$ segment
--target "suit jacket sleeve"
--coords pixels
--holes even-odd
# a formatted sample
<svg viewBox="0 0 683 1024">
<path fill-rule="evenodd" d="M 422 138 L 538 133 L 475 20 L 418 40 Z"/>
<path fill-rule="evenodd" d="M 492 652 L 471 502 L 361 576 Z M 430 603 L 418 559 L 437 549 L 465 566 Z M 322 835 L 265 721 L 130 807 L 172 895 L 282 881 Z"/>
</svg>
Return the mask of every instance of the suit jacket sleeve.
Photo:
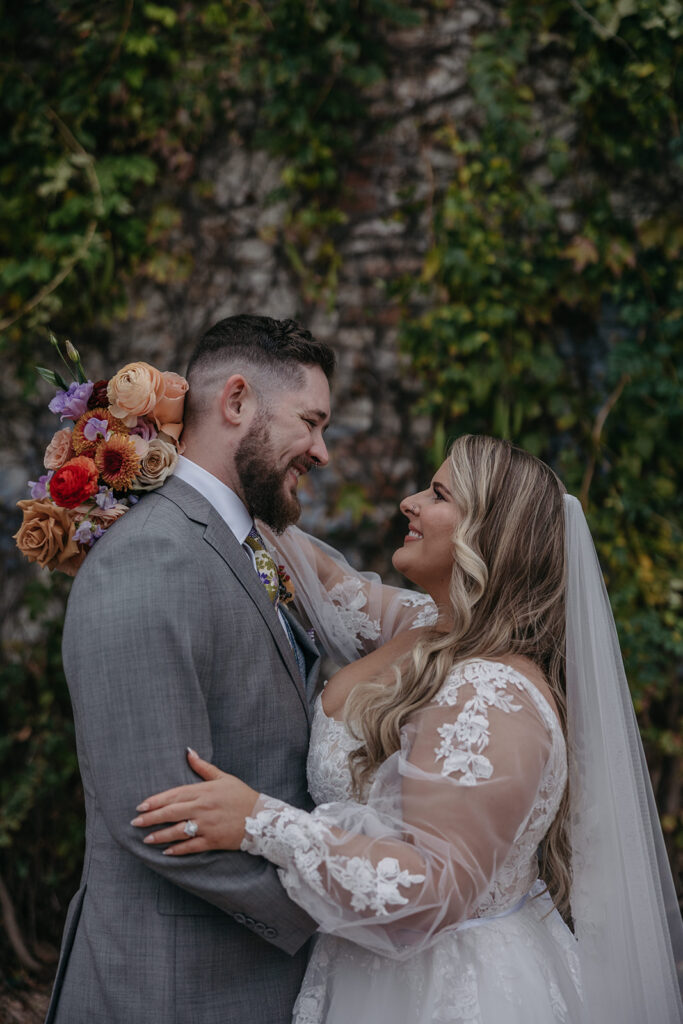
<svg viewBox="0 0 683 1024">
<path fill-rule="evenodd" d="M 114 840 L 157 874 L 230 914 L 246 915 L 267 925 L 265 939 L 293 954 L 314 932 L 316 925 L 285 893 L 271 864 L 239 852 L 211 852 L 179 858 L 164 857 L 160 849 L 143 844 L 141 830 L 130 826 L 136 806 L 145 795 L 197 780 L 185 761 L 185 747 L 192 744 L 209 759 L 213 756 L 212 735 L 207 712 L 206 659 L 211 653 L 210 632 L 221 625 L 206 619 L 206 594 L 202 592 L 202 574 L 197 572 L 196 550 L 158 529 L 128 529 L 123 521 L 119 538 L 105 536 L 80 570 L 70 597 L 63 642 L 64 663 L 73 703 L 85 786 L 92 786 L 98 810 Z M 230 629 L 230 608 L 224 608 L 224 628 Z M 223 678 L 229 681 L 230 665 L 224 665 Z M 150 516 L 140 507 L 140 524 Z"/>
</svg>

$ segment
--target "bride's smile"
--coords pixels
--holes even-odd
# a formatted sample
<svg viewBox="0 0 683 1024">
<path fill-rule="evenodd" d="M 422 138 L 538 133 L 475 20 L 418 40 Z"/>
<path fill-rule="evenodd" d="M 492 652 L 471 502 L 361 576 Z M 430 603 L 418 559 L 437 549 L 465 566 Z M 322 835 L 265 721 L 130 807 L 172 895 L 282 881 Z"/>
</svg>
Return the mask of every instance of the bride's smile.
<svg viewBox="0 0 683 1024">
<path fill-rule="evenodd" d="M 436 473 L 427 489 L 405 498 L 400 505 L 401 510 L 408 520 L 408 530 L 401 548 L 397 549 L 392 558 L 393 566 L 406 577 L 427 591 L 438 604 L 444 604 L 447 599 L 453 560 L 453 537 L 460 515 L 451 491 L 448 466 L 445 462 Z"/>
</svg>

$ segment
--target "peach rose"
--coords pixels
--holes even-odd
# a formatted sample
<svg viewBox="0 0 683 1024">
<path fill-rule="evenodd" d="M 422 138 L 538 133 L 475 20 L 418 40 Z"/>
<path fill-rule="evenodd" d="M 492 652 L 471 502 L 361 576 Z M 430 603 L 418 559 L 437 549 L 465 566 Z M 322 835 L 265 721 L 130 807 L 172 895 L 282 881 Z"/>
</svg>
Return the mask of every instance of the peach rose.
<svg viewBox="0 0 683 1024">
<path fill-rule="evenodd" d="M 169 475 L 174 471 L 178 458 L 177 451 L 172 444 L 159 438 L 150 440 L 147 454 L 142 458 L 137 476 L 132 486 L 134 490 L 149 491 L 160 487 Z"/>
<path fill-rule="evenodd" d="M 77 525 L 69 511 L 50 502 L 27 499 L 16 503 L 23 511 L 23 523 L 14 538 L 21 553 L 31 561 L 51 570 L 57 569 L 74 576 L 88 550 L 81 547 L 72 539 Z"/>
<path fill-rule="evenodd" d="M 142 362 L 126 364 L 110 381 L 106 390 L 111 414 L 124 422 L 127 427 L 136 426 L 138 416 L 144 416 L 152 412 L 164 392 L 164 382 L 161 372 L 149 364 Z"/>
<path fill-rule="evenodd" d="M 178 374 L 171 371 L 164 371 L 162 375 L 164 383 L 163 394 L 154 409 L 152 415 L 158 427 L 169 433 L 176 433 L 168 430 L 168 426 L 182 424 L 185 398 L 188 388 L 188 383 L 186 379 Z"/>
<path fill-rule="evenodd" d="M 72 437 L 72 430 L 69 428 L 63 428 L 55 433 L 46 450 L 44 458 L 44 465 L 47 470 L 56 470 L 69 460 L 73 454 Z"/>
</svg>

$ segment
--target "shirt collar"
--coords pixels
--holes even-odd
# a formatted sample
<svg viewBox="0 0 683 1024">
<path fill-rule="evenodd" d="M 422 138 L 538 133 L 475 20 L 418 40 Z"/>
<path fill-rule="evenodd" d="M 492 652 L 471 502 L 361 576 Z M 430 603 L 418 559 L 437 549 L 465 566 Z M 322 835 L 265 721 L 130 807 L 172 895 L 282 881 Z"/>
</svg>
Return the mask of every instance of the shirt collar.
<svg viewBox="0 0 683 1024">
<path fill-rule="evenodd" d="M 235 492 L 210 472 L 184 456 L 179 456 L 174 475 L 191 486 L 206 498 L 229 527 L 239 543 L 243 544 L 253 525 L 253 520 L 242 501 Z"/>
</svg>

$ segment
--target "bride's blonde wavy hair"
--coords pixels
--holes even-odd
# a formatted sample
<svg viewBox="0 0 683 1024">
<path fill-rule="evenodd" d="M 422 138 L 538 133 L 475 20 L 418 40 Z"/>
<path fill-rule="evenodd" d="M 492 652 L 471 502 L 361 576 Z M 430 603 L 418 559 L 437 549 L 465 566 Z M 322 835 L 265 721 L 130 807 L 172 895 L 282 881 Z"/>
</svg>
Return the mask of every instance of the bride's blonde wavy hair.
<svg viewBox="0 0 683 1024">
<path fill-rule="evenodd" d="M 528 657 L 541 670 L 551 690 L 566 737 L 564 649 L 565 645 L 565 574 L 563 486 L 552 470 L 537 458 L 507 442 L 483 436 L 465 435 L 456 440 L 449 451 L 450 489 L 460 517 L 453 536 L 453 565 L 449 593 L 452 624 L 447 633 L 431 630 L 395 668 L 395 684 L 369 681 L 356 687 L 346 703 L 345 720 L 362 745 L 349 756 L 356 795 L 361 795 L 377 767 L 400 748 L 400 729 L 409 716 L 434 699 L 455 662 L 473 657 L 497 660 L 512 654 Z M 568 907 L 571 878 L 567 831 L 568 796 L 567 792 L 544 843 L 541 858 L 541 875 L 558 908 L 564 912 Z"/>
</svg>

